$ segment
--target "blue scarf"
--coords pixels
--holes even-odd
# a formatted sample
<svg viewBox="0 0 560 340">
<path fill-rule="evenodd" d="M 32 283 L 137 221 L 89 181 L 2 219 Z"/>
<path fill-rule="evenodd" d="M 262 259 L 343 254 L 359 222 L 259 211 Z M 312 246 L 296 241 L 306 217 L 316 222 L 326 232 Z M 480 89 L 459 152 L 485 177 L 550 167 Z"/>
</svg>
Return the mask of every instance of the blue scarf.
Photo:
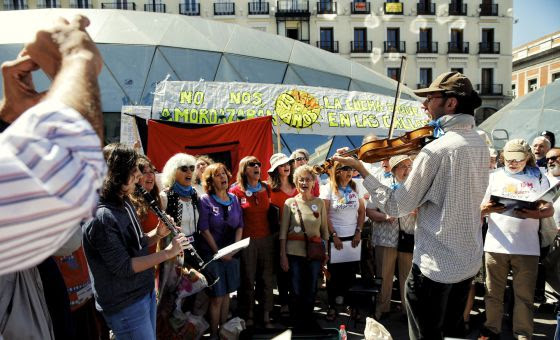
<svg viewBox="0 0 560 340">
<path fill-rule="evenodd" d="M 344 188 L 343 188 L 340 186 L 338 187 L 340 192 L 341 191 L 342 191 L 345 201 L 345 203 L 349 203 L 350 199 L 349 198 L 350 193 L 352 192 L 352 188 L 348 185 Z"/>
<path fill-rule="evenodd" d="M 384 178 L 388 178 L 392 177 L 392 173 L 390 172 L 384 172 L 383 175 Z"/>
<path fill-rule="evenodd" d="M 228 193 L 228 197 L 230 199 L 227 201 L 225 201 L 219 198 L 217 195 L 213 194 L 211 195 L 215 201 L 224 206 L 229 206 L 233 203 L 233 199 L 232 195 Z"/>
<path fill-rule="evenodd" d="M 444 135 L 445 133 L 441 124 L 440 118 L 436 120 L 432 120 L 426 124 L 429 126 L 435 127 L 434 128 L 434 130 L 433 135 L 436 139 Z"/>
<path fill-rule="evenodd" d="M 193 189 L 194 190 L 192 186 L 184 186 L 180 184 L 177 182 L 175 182 L 172 189 L 181 197 L 191 197 L 193 193 Z"/>
<path fill-rule="evenodd" d="M 251 192 L 252 193 L 256 193 L 260 191 L 261 191 L 262 187 L 260 180 L 257 185 L 254 187 L 247 183 L 247 190 Z"/>
<path fill-rule="evenodd" d="M 394 190 L 395 190 L 401 187 L 402 186 L 401 183 L 396 182 L 391 184 L 391 189 Z"/>
<path fill-rule="evenodd" d="M 538 167 L 530 166 L 526 166 L 523 170 L 518 173 L 514 173 L 510 171 L 507 167 L 508 166 L 504 166 L 503 168 L 505 172 L 511 175 L 523 174 L 528 175 L 532 177 L 534 177 L 540 180 L 542 178 L 542 174 L 539 168 Z"/>
</svg>

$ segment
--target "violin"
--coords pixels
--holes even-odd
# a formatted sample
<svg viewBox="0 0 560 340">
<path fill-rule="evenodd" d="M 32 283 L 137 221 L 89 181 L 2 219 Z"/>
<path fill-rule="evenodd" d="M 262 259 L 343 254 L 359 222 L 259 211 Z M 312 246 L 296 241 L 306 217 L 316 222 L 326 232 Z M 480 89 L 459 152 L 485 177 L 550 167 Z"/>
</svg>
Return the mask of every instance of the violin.
<svg viewBox="0 0 560 340">
<path fill-rule="evenodd" d="M 358 148 L 346 152 L 339 155 L 344 157 L 349 156 L 356 156 L 360 160 L 367 163 L 374 163 L 380 161 L 399 155 L 406 154 L 419 150 L 434 139 L 433 134 L 434 128 L 431 126 L 425 126 L 414 130 L 410 131 L 399 137 L 395 138 L 389 138 L 378 140 L 373 140 L 365 143 Z M 324 174 L 335 164 L 331 157 L 319 165 L 312 167 L 317 174 Z"/>
</svg>

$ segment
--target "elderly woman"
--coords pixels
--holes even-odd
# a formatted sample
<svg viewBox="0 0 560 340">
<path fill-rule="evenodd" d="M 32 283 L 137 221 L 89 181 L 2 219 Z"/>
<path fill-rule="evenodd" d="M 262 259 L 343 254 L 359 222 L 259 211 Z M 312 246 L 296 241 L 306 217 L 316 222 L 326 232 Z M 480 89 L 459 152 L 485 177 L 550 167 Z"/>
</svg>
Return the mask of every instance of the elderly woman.
<svg viewBox="0 0 560 340">
<path fill-rule="evenodd" d="M 343 241 L 349 241 L 352 243 L 346 245 L 354 248 L 360 246 L 362 229 L 365 218 L 365 203 L 359 196 L 356 185 L 352 179 L 353 171 L 351 167 L 342 165 L 336 162 L 330 170 L 330 176 L 329 185 L 322 187 L 321 197 L 325 202 L 326 209 L 328 216 L 328 225 L 331 242 L 334 246 L 335 250 L 330 249 L 332 258 L 332 251 L 344 251 Z M 355 278 L 357 271 L 357 262 L 346 262 L 344 263 L 328 263 L 328 269 L 331 276 L 327 284 L 329 307 L 326 318 L 330 321 L 335 320 L 337 312 L 335 308 L 335 304 L 342 304 L 345 297 Z"/>
<path fill-rule="evenodd" d="M 486 195 L 481 206 L 482 214 L 488 216 L 488 229 L 485 241 L 486 294 L 485 299 L 487 319 L 479 339 L 488 339 L 499 338 L 502 324 L 504 291 L 510 269 L 513 274 L 514 307 L 513 316 L 513 332 L 515 337 L 530 339 L 533 333 L 533 303 L 540 249 L 539 236 L 539 219 L 552 216 L 554 212 L 551 202 L 540 201 L 535 209 L 507 209 L 504 205 L 494 201 L 492 196 L 526 200 L 532 200 L 550 187 L 547 178 L 536 165 L 534 157 L 527 142 L 521 139 L 513 139 L 505 144 L 502 156 L 505 162 L 505 167 L 497 169 L 491 173 Z"/>
<path fill-rule="evenodd" d="M 293 151 L 290 157 L 294 162 L 293 164 L 294 170 L 303 165 L 305 165 L 308 163 L 310 155 L 308 151 L 306 149 L 300 148 L 302 149 L 297 149 Z M 317 176 L 315 176 L 315 183 L 313 187 L 312 193 L 315 197 L 319 197 L 320 193 L 320 190 L 319 181 Z"/>
<path fill-rule="evenodd" d="M 371 209 L 367 208 L 367 215 L 373 220 L 372 239 L 372 243 L 375 248 L 376 276 L 382 277 L 382 284 L 381 291 L 377 300 L 375 317 L 379 321 L 386 313 L 390 312 L 390 306 L 393 283 L 393 278 L 399 254 L 399 242 L 401 243 L 401 250 L 407 238 L 410 245 L 410 236 L 407 235 L 413 234 L 416 220 L 415 212 L 399 218 L 393 217 L 386 214 L 378 209 Z M 407 156 L 402 155 L 393 157 L 387 162 L 388 168 L 391 172 L 391 176 L 385 177 L 380 177 L 381 181 L 387 186 L 395 189 L 399 187 L 407 177 L 412 167 L 412 160 Z M 401 254 L 401 260 L 407 264 L 399 267 L 399 276 L 401 287 L 405 281 L 411 267 L 406 254 Z M 404 312 L 404 286 L 401 290 L 401 303 L 402 309 Z M 395 178 L 398 173 L 400 179 Z M 404 240 L 400 241 L 401 235 Z M 409 247 L 408 251 L 412 251 Z"/>
<path fill-rule="evenodd" d="M 137 164 L 138 157 L 134 149 L 118 144 L 107 156 L 108 173 L 102 188 L 100 203 L 93 219 L 87 222 L 83 228 L 83 246 L 90 271 L 96 303 L 117 339 L 156 339 L 156 302 L 154 288 L 154 266 L 180 253 L 187 245 L 187 241 L 183 234 L 176 236 L 164 250 L 150 254 L 148 248 L 170 232 L 163 223 L 159 223 L 156 228 L 146 235 L 140 227 L 135 211 L 128 197 L 134 192 L 140 176 Z"/>
<path fill-rule="evenodd" d="M 207 166 L 214 163 L 214 162 L 209 156 L 205 155 L 198 155 L 200 156 L 196 156 L 196 160 L 194 182 L 193 186 L 197 192 L 199 196 L 201 196 L 205 193 L 203 187 L 202 188 L 201 178 L 203 173 Z"/>
<path fill-rule="evenodd" d="M 268 182 L 271 189 L 271 195 L 270 200 L 271 204 L 279 208 L 279 218 L 281 217 L 285 201 L 289 198 L 294 197 L 298 193 L 295 187 L 293 180 L 292 160 L 282 153 L 276 153 L 271 156 L 270 160 L 269 177 Z M 289 274 L 281 269 L 277 260 L 276 275 L 279 297 L 278 301 L 281 305 L 280 314 L 283 317 L 289 317 L 289 295 L 290 279 Z M 275 249 L 276 253 L 279 254 L 279 243 L 276 239 Z"/>
<path fill-rule="evenodd" d="M 309 325 L 312 315 L 320 269 L 322 260 L 308 260 L 305 233 L 309 242 L 319 243 L 329 238 L 326 208 L 323 200 L 315 197 L 312 193 L 315 182 L 315 176 L 311 167 L 307 165 L 302 165 L 293 173 L 298 193 L 295 197 L 287 199 L 284 205 L 280 230 L 280 255 L 281 266 L 284 271 L 289 271 L 294 295 L 294 307 L 291 311 L 297 321 L 304 325 Z"/>
<path fill-rule="evenodd" d="M 243 213 L 244 226 L 243 231 L 243 238 L 250 237 L 250 245 L 241 252 L 241 283 L 238 293 L 240 313 L 246 321 L 247 326 L 253 326 L 255 314 L 253 310 L 255 299 L 255 285 L 258 281 L 256 296 L 258 296 L 263 318 L 264 325 L 267 329 L 272 327 L 269 314 L 273 306 L 273 275 L 274 243 L 267 216 L 270 204 L 270 190 L 265 183 L 261 182 L 261 163 L 255 156 L 246 156 L 239 163 L 236 185 L 229 190 L 239 199 Z"/>
<path fill-rule="evenodd" d="M 215 163 L 208 166 L 202 176 L 202 183 L 206 194 L 200 198 L 200 216 L 198 227 L 202 236 L 202 240 L 199 245 L 200 254 L 205 261 L 209 261 L 218 250 L 240 240 L 243 233 L 243 213 L 238 198 L 234 195 L 227 192 L 231 175 L 223 163 Z M 231 256 L 227 255 L 218 260 L 210 262 L 206 268 L 218 278 L 218 282 L 209 289 L 210 301 L 210 328 L 212 337 L 217 337 L 218 331 L 218 325 L 226 322 L 229 309 L 229 294 L 237 290 L 240 282 L 239 271 L 239 261 Z"/>
</svg>

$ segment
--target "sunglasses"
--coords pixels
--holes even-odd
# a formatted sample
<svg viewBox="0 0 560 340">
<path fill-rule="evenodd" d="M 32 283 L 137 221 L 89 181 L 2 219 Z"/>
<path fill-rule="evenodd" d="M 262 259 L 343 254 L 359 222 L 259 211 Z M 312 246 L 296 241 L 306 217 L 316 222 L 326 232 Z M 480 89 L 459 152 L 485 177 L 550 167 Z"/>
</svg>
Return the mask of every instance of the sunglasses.
<svg viewBox="0 0 560 340">
<path fill-rule="evenodd" d="M 259 162 L 248 162 L 247 165 L 248 163 L 248 167 L 261 167 L 261 163 Z"/>
<path fill-rule="evenodd" d="M 557 161 L 559 156 L 553 156 L 546 158 L 547 163 L 548 162 L 552 161 L 553 162 Z"/>
<path fill-rule="evenodd" d="M 185 172 L 189 171 L 194 172 L 195 168 L 195 166 L 194 165 L 190 165 L 188 166 L 179 166 L 181 167 L 177 168 L 183 172 Z"/>
<path fill-rule="evenodd" d="M 295 158 L 295 161 L 307 161 L 307 158 L 305 157 L 299 157 Z"/>
<path fill-rule="evenodd" d="M 427 96 L 425 102 L 427 105 L 432 99 L 443 98 L 447 98 L 444 96 Z"/>
</svg>

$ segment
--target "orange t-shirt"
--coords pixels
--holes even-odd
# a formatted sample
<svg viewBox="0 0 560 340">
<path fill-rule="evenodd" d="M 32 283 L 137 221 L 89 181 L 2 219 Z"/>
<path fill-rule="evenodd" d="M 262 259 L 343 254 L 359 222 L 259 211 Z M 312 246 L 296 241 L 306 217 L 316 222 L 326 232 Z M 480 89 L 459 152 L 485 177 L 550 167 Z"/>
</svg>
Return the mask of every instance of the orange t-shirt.
<svg viewBox="0 0 560 340">
<path fill-rule="evenodd" d="M 243 237 L 262 238 L 270 235 L 270 231 L 268 219 L 267 217 L 270 203 L 269 196 L 266 188 L 263 183 L 263 190 L 248 196 L 246 191 L 243 191 L 239 185 L 234 186 L 230 191 L 230 192 L 238 197 L 243 213 L 244 224 L 243 233 Z"/>
<path fill-rule="evenodd" d="M 70 302 L 71 311 L 75 311 L 79 308 L 93 296 L 91 284 L 89 277 L 88 267 L 83 249 L 83 247 L 81 247 L 68 256 L 53 256 L 54 259 L 58 266 L 61 273 L 67 289 Z"/>
<path fill-rule="evenodd" d="M 159 219 L 155 213 L 150 209 L 147 213 L 146 217 L 142 220 L 141 225 L 142 229 L 144 233 L 147 233 L 151 231 L 155 228 L 156 228 L 159 222 Z M 151 254 L 156 252 L 157 247 L 157 243 L 154 244 L 150 246 L 149 247 L 149 253 Z"/>
<path fill-rule="evenodd" d="M 285 201 L 289 198 L 296 196 L 298 194 L 297 190 L 294 190 L 294 194 L 293 195 L 289 195 L 284 192 L 285 191 L 279 190 L 273 190 L 272 192 L 271 190 L 271 195 L 270 199 L 271 203 L 279 208 L 279 214 L 280 218 L 282 217 L 282 213 Z"/>
</svg>

